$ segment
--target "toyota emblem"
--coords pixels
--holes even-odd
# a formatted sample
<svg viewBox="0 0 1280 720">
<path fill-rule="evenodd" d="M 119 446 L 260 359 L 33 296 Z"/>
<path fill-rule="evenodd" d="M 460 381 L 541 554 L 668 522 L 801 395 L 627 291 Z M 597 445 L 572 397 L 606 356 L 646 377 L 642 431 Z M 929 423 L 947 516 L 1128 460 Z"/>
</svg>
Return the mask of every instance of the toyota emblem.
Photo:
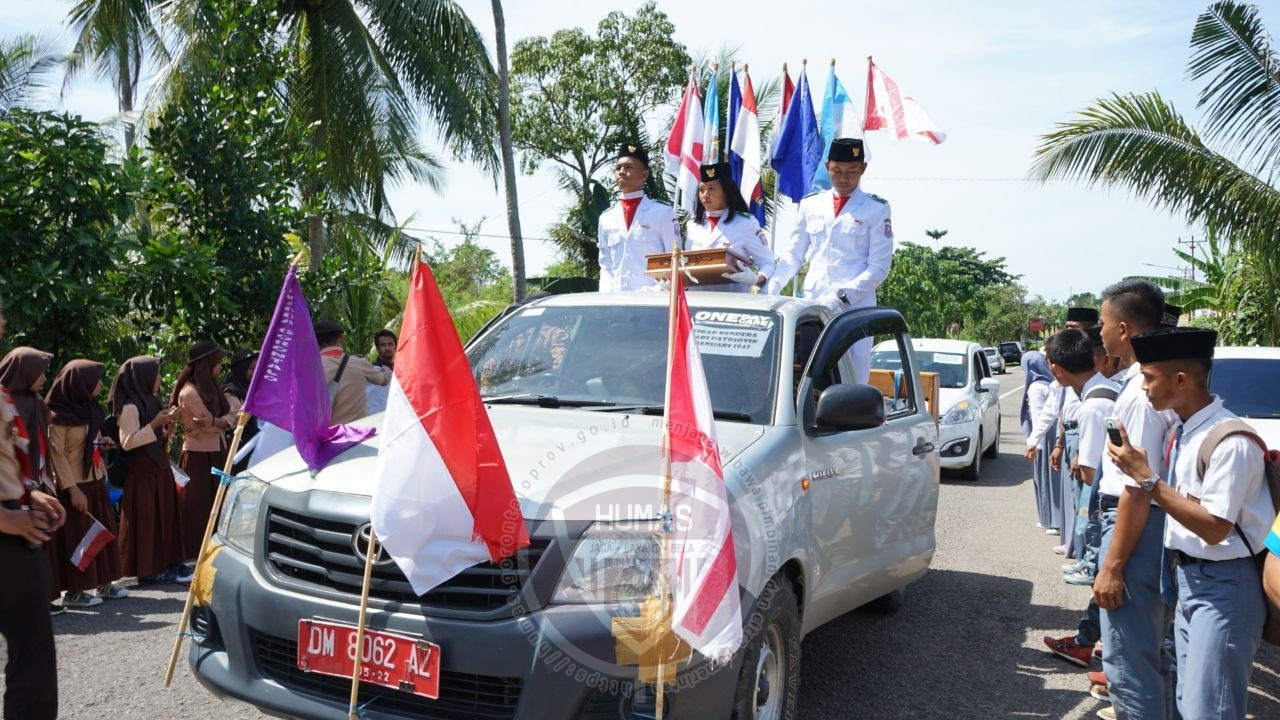
<svg viewBox="0 0 1280 720">
<path fill-rule="evenodd" d="M 354 554 L 361 563 L 365 563 L 372 533 L 371 523 L 363 523 L 352 533 L 351 546 Z M 392 559 L 387 552 L 385 546 L 378 544 L 377 554 L 372 563 L 376 566 L 384 566 L 392 563 Z"/>
</svg>

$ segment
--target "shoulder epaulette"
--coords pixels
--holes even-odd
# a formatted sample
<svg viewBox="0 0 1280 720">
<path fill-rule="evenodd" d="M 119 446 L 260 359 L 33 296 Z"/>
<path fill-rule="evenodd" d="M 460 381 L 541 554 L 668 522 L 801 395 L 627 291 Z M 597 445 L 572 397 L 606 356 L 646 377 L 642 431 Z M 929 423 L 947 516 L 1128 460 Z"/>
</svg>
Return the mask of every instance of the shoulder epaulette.
<svg viewBox="0 0 1280 720">
<path fill-rule="evenodd" d="M 887 204 L 887 200 L 875 194 L 867 193 L 868 197 L 882 204 Z"/>
</svg>

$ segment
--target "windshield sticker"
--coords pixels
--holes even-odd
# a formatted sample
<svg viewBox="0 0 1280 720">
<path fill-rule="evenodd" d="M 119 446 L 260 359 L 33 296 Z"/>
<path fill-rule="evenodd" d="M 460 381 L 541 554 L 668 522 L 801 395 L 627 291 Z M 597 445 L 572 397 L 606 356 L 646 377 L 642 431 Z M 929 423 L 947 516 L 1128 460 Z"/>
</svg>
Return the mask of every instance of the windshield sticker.
<svg viewBox="0 0 1280 720">
<path fill-rule="evenodd" d="M 718 311 L 699 311 L 694 314 L 694 335 L 700 351 L 705 354 L 757 358 L 761 357 L 775 321 L 769 316 L 756 314 Z"/>
<path fill-rule="evenodd" d="M 933 357 L 933 362 L 942 365 L 964 365 L 964 357 L 959 355 L 949 354 L 935 354 Z"/>
<path fill-rule="evenodd" d="M 545 308 L 539 307 L 529 308 L 523 311 L 522 315 L 526 317 L 536 317 L 541 315 L 545 312 Z"/>
</svg>

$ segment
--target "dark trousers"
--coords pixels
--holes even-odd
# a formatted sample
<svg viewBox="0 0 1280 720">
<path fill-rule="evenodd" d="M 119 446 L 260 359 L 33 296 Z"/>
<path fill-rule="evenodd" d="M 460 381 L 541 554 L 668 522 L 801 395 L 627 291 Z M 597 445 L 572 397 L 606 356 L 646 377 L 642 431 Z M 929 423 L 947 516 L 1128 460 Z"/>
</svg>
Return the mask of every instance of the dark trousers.
<svg viewBox="0 0 1280 720">
<path fill-rule="evenodd" d="M 9 720 L 52 720 L 57 717 L 57 674 L 54 637 L 49 611 L 50 586 L 51 582 L 49 563 L 42 548 L 31 548 L 25 539 L 0 533 L 0 577 L 3 581 L 0 591 L 0 631 L 7 644 L 7 660 L 5 670 L 4 719 Z"/>
</svg>

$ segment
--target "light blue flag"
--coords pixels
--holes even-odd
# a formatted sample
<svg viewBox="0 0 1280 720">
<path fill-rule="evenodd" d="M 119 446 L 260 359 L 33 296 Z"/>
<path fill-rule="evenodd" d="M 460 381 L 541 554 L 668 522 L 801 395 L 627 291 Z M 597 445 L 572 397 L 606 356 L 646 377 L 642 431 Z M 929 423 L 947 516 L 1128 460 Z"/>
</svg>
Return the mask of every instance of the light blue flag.
<svg viewBox="0 0 1280 720">
<path fill-rule="evenodd" d="M 822 157 L 824 161 L 834 138 L 841 137 L 861 137 L 861 129 L 856 127 L 855 110 L 851 99 L 836 76 L 833 65 L 830 65 L 819 124 L 822 140 Z M 832 187 L 828 173 L 825 167 L 825 162 L 820 162 L 813 180 L 812 191 L 828 190 Z"/>
<path fill-rule="evenodd" d="M 718 70 L 714 70 L 707 83 L 706 95 L 704 99 L 704 136 L 703 145 L 704 151 L 703 164 L 712 164 L 720 162 L 721 155 L 720 134 L 720 111 L 718 95 Z"/>
</svg>

